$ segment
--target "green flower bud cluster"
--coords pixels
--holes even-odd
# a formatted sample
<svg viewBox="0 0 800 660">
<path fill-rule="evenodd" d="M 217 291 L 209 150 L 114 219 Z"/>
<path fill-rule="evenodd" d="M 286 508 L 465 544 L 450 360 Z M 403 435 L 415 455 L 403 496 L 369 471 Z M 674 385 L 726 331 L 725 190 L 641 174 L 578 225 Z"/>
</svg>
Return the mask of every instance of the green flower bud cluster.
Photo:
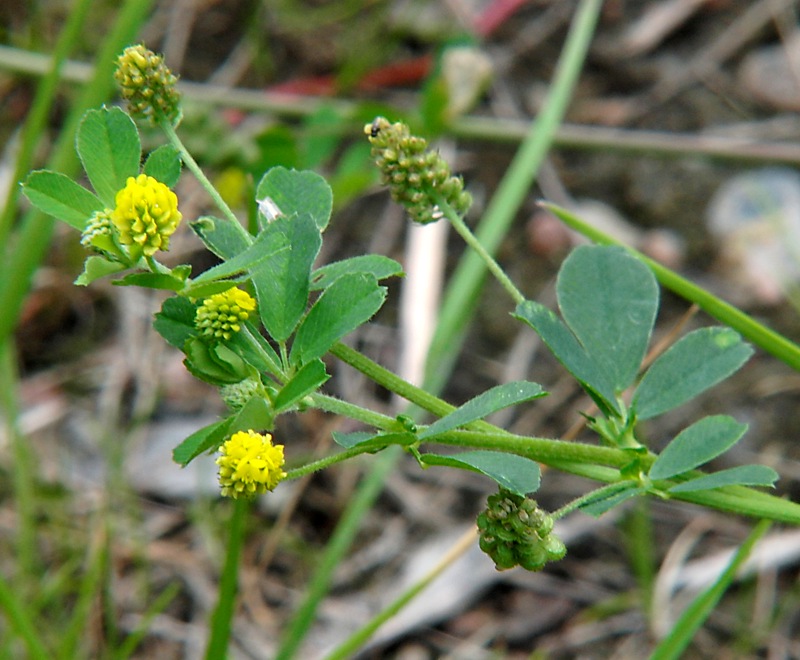
<svg viewBox="0 0 800 660">
<path fill-rule="evenodd" d="M 253 396 L 258 395 L 266 398 L 266 391 L 260 380 L 256 378 L 248 378 L 239 382 L 222 386 L 220 390 L 220 394 L 222 399 L 228 408 L 233 412 L 239 412 L 248 402 Z"/>
<path fill-rule="evenodd" d="M 378 117 L 364 129 L 372 146 L 371 153 L 382 174 L 382 180 L 390 189 L 393 199 L 404 206 L 413 220 L 423 225 L 440 219 L 443 214 L 430 194 L 435 191 L 460 215 L 465 215 L 472 201 L 471 195 L 463 189 L 463 181 L 460 177 L 452 176 L 448 165 L 438 152 L 428 150 L 427 140 L 411 135 L 408 126 L 402 123 L 391 124 L 384 117 Z"/>
<path fill-rule="evenodd" d="M 149 120 L 153 124 L 157 124 L 162 118 L 174 123 L 180 117 L 180 94 L 176 88 L 177 79 L 164 63 L 163 57 L 154 53 L 142 45 L 135 45 L 125 49 L 118 59 L 114 78 L 120 90 L 121 95 L 127 103 L 129 112 L 133 117 Z"/>
<path fill-rule="evenodd" d="M 478 516 L 477 521 L 480 548 L 494 560 L 497 570 L 506 570 L 518 565 L 527 570 L 536 571 L 541 570 L 548 562 L 559 560 L 566 555 L 566 546 L 552 533 L 554 522 L 553 517 L 541 509 L 534 500 L 522 497 L 504 489 L 488 497 L 487 509 Z"/>
<path fill-rule="evenodd" d="M 85 248 L 100 253 L 105 252 L 93 243 L 94 239 L 103 236 L 113 237 L 115 230 L 112 220 L 112 215 L 113 211 L 110 208 L 103 211 L 96 211 L 91 217 L 81 235 L 81 245 Z"/>
</svg>

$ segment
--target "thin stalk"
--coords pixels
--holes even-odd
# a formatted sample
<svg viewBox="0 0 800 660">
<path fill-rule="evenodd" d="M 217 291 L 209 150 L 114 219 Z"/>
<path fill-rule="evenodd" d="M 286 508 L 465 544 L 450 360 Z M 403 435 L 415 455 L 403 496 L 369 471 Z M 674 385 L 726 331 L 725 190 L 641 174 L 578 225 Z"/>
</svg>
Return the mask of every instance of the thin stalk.
<svg viewBox="0 0 800 660">
<path fill-rule="evenodd" d="M 448 220 L 467 245 L 472 248 L 483 261 L 486 267 L 504 288 L 517 306 L 526 299 L 493 257 L 477 239 L 459 214 L 436 192 L 432 190 L 431 194 L 437 205 Z"/>
<path fill-rule="evenodd" d="M 434 414 L 441 417 L 453 411 L 455 407 L 423 389 L 417 387 L 406 381 L 389 370 L 376 363 L 364 355 L 339 341 L 330 349 L 330 353 L 377 383 L 401 397 Z"/>
<path fill-rule="evenodd" d="M 219 586 L 217 605 L 212 615 L 210 624 L 211 632 L 206 651 L 206 660 L 215 660 L 226 657 L 231 628 L 238 582 L 238 571 L 244 536 L 245 522 L 249 507 L 249 501 L 244 498 L 234 499 L 232 515 L 228 525 L 228 543 L 225 560 Z"/>
<path fill-rule="evenodd" d="M 311 394 L 311 399 L 314 405 L 321 410 L 353 419 L 382 430 L 391 430 L 397 428 L 397 421 L 393 418 L 331 396 L 318 393 Z"/>
<path fill-rule="evenodd" d="M 366 453 L 370 450 L 367 450 L 357 446 L 338 453 L 311 462 L 300 467 L 288 470 L 286 474 L 285 480 L 291 480 L 300 478 L 312 473 L 317 472 L 354 457 Z"/>
<path fill-rule="evenodd" d="M 185 165 L 194 175 L 228 221 L 234 225 L 249 245 L 253 242 L 253 237 L 241 224 L 236 216 L 213 185 L 208 179 L 193 157 L 177 134 L 174 127 L 169 121 L 164 120 L 159 125 L 172 145 L 178 150 Z"/>
<path fill-rule="evenodd" d="M 110 95 L 113 85 L 113 72 L 115 65 L 115 56 L 132 40 L 150 9 L 153 0 L 125 0 L 115 22 L 97 53 L 93 79 L 82 91 L 70 110 L 48 164 L 49 168 L 67 174 L 72 174 L 77 170 L 78 160 L 75 150 L 75 134 L 79 123 L 87 109 L 100 105 Z M 22 302 L 28 290 L 32 276 L 48 248 L 55 220 L 49 216 L 37 210 L 32 210 L 23 217 L 18 231 L 5 252 L 5 259 L 0 262 L 0 311 L 0 341 L 5 341 L 15 327 Z"/>
<path fill-rule="evenodd" d="M 476 232 L 476 237 L 490 255 L 495 253 L 526 196 L 547 153 L 553 143 L 558 127 L 561 123 L 585 59 L 602 4 L 601 0 L 582 0 L 577 9 L 546 100 L 512 161 L 490 203 Z M 451 280 L 443 303 L 441 317 L 431 345 L 425 380 L 428 389 L 441 390 L 443 375 L 448 374 L 463 341 L 464 329 L 473 315 L 487 268 L 476 254 L 468 252 L 460 262 Z"/>
<path fill-rule="evenodd" d="M 588 224 L 576 216 L 562 208 L 550 203 L 540 203 L 540 206 L 549 210 L 570 227 L 597 243 L 609 245 L 619 245 L 626 248 L 630 253 L 650 267 L 661 284 L 683 298 L 696 304 L 714 318 L 736 330 L 743 336 L 764 350 L 796 370 L 800 371 L 800 346 L 757 321 L 737 308 L 644 255 Z"/>
</svg>

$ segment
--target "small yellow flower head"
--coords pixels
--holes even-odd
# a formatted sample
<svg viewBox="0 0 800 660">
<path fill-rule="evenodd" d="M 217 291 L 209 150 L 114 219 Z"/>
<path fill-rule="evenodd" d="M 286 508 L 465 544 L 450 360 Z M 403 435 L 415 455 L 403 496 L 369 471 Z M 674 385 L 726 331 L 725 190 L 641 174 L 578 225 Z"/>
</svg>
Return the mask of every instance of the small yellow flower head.
<svg viewBox="0 0 800 660">
<path fill-rule="evenodd" d="M 177 196 L 166 185 L 147 175 L 141 174 L 135 178 L 129 176 L 125 187 L 116 194 L 116 206 L 110 218 L 119 232 L 121 245 L 137 245 L 145 256 L 151 256 L 158 250 L 166 251 L 169 246 L 169 238 L 175 231 L 182 217 L 177 207 Z"/>
<path fill-rule="evenodd" d="M 472 199 L 469 193 L 463 190 L 463 179 L 451 175 L 449 165 L 437 152 L 428 150 L 428 144 L 423 138 L 411 135 L 408 126 L 399 122 L 391 124 L 384 117 L 379 117 L 363 128 L 372 146 L 371 153 L 382 174 L 382 180 L 390 189 L 393 199 L 404 206 L 414 221 L 425 224 L 438 220 L 443 214 L 430 194 L 435 191 L 460 215 L 465 214 L 471 205 Z"/>
<path fill-rule="evenodd" d="M 117 67 L 114 76 L 122 97 L 127 103 L 130 114 L 136 118 L 147 119 L 154 124 L 163 118 L 174 124 L 180 113 L 180 95 L 175 86 L 178 80 L 165 65 L 162 56 L 156 54 L 140 44 L 126 48 L 117 60 Z"/>
<path fill-rule="evenodd" d="M 81 236 L 81 245 L 88 250 L 99 251 L 92 243 L 92 239 L 101 235 L 112 235 L 115 231 L 111 216 L 113 212 L 110 208 L 94 213 L 89 220 Z"/>
<path fill-rule="evenodd" d="M 234 334 L 241 330 L 241 324 L 248 319 L 251 313 L 255 310 L 256 302 L 248 293 L 240 289 L 234 287 L 221 293 L 206 298 L 197 310 L 195 318 L 195 327 L 205 336 L 219 340 L 228 340 Z"/>
<path fill-rule="evenodd" d="M 216 461 L 219 466 L 219 479 L 222 496 L 235 498 L 244 497 L 249 498 L 267 491 L 272 491 L 287 475 L 282 469 L 284 462 L 284 445 L 272 445 L 272 436 L 268 434 L 260 434 L 251 430 L 244 432 L 237 432 L 220 447 L 221 454 Z"/>
</svg>

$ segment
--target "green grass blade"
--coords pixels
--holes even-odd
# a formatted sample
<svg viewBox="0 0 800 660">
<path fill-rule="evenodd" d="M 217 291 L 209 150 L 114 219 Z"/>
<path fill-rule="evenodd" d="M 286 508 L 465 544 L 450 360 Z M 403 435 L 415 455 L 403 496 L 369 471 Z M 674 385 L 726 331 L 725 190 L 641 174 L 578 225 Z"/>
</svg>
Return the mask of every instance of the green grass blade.
<svg viewBox="0 0 800 660">
<path fill-rule="evenodd" d="M 31 660 L 48 660 L 51 656 L 40 639 L 30 611 L 26 609 L 24 605 L 16 596 L 13 589 L 6 581 L 4 577 L 0 576 L 0 609 L 5 615 L 11 629 L 21 638 L 25 645 Z"/>
<path fill-rule="evenodd" d="M 70 111 L 48 165 L 50 169 L 67 174 L 75 173 L 78 168 L 78 159 L 75 149 L 75 133 L 85 110 L 99 105 L 109 97 L 113 87 L 113 73 L 116 63 L 116 55 L 133 39 L 152 5 L 152 0 L 126 0 L 119 11 L 116 21 L 109 31 L 97 54 L 93 78 L 82 91 Z M 4 247 L 5 251 L 4 267 L 0 268 L 0 279 L 3 283 L 0 292 L 0 341 L 5 341 L 15 327 L 19 311 L 33 275 L 48 248 L 54 224 L 53 219 L 38 211 L 31 211 L 23 217 L 18 233 L 12 243 Z"/>
<path fill-rule="evenodd" d="M 704 623 L 733 581 L 737 572 L 749 555 L 757 542 L 767 531 L 772 523 L 768 521 L 761 521 L 737 551 L 730 563 L 712 586 L 698 596 L 675 623 L 670 634 L 660 642 L 650 657 L 650 660 L 663 660 L 680 659 L 697 631 Z"/>
<path fill-rule="evenodd" d="M 0 244 L 4 249 L 17 209 L 16 204 L 20 190 L 18 183 L 32 167 L 34 153 L 44 131 L 49 114 L 52 108 L 63 65 L 69 52 L 73 50 L 80 38 L 80 30 L 94 3 L 90 0 L 78 0 L 68 14 L 67 21 L 54 46 L 49 70 L 39 83 L 31 108 L 22 131 L 20 149 L 5 202 L 5 207 L 0 217 Z"/>
<path fill-rule="evenodd" d="M 206 660 L 215 660 L 226 657 L 235 602 L 238 580 L 238 571 L 244 536 L 245 519 L 249 510 L 249 502 L 245 499 L 236 499 L 233 504 L 233 513 L 228 526 L 229 535 L 224 566 L 219 585 L 217 605 L 211 617 L 209 641 L 206 650 Z"/>
</svg>

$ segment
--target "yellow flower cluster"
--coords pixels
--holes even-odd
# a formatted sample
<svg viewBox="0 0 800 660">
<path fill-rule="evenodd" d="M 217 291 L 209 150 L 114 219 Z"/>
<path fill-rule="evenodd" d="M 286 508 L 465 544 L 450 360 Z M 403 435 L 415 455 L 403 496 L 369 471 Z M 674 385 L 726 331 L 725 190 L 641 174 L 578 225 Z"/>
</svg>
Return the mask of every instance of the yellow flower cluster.
<svg viewBox="0 0 800 660">
<path fill-rule="evenodd" d="M 137 246 L 145 256 L 151 256 L 158 250 L 166 251 L 169 246 L 169 238 L 175 231 L 182 217 L 177 207 L 177 196 L 166 185 L 147 175 L 141 174 L 136 177 L 128 177 L 125 188 L 118 192 L 115 199 L 116 207 L 111 215 L 111 220 L 119 232 L 119 242 L 124 245 Z"/>
<path fill-rule="evenodd" d="M 236 433 L 220 447 L 221 454 L 216 461 L 219 468 L 219 480 L 222 495 L 231 498 L 250 497 L 272 490 L 288 475 L 282 470 L 284 462 L 284 445 L 272 445 L 272 434 L 262 434 L 249 430 Z"/>
<path fill-rule="evenodd" d="M 250 314 L 255 310 L 256 302 L 248 293 L 233 286 L 232 288 L 204 299 L 203 303 L 197 310 L 195 318 L 195 327 L 205 336 L 219 340 L 228 340 L 234 334 L 241 330 L 241 324 L 248 319 Z"/>
<path fill-rule="evenodd" d="M 125 49 L 118 59 L 114 77 L 123 98 L 127 103 L 130 114 L 138 118 L 148 119 L 154 124 L 163 118 L 173 123 L 180 116 L 180 96 L 175 87 L 177 79 L 163 62 L 163 58 L 141 45 L 135 45 Z"/>
</svg>

